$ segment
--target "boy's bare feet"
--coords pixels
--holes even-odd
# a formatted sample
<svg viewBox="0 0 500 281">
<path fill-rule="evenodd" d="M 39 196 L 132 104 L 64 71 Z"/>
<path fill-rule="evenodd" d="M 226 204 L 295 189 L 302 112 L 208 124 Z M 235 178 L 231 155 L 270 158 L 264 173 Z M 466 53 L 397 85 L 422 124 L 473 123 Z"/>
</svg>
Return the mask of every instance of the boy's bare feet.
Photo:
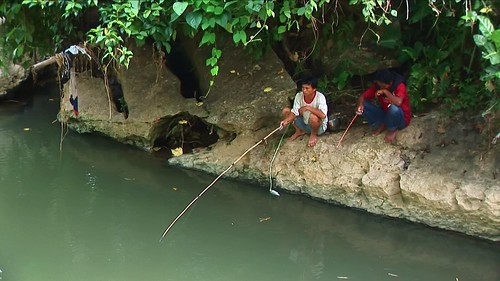
<svg viewBox="0 0 500 281">
<path fill-rule="evenodd" d="M 390 143 L 394 142 L 396 139 L 397 134 L 397 130 L 393 130 L 395 131 L 389 131 L 387 132 L 385 137 L 384 140 L 385 142 Z"/>
<path fill-rule="evenodd" d="M 291 141 L 292 141 L 305 134 L 305 132 L 301 131 L 297 131 L 289 138 L 290 140 Z"/>
<path fill-rule="evenodd" d="M 312 135 L 311 133 L 311 135 L 308 142 L 307 146 L 310 147 L 311 147 L 315 146 L 318 140 L 318 137 L 316 135 Z"/>
<path fill-rule="evenodd" d="M 383 132 L 386 128 L 385 124 L 383 124 L 379 126 L 372 134 L 373 136 L 377 136 Z"/>
</svg>

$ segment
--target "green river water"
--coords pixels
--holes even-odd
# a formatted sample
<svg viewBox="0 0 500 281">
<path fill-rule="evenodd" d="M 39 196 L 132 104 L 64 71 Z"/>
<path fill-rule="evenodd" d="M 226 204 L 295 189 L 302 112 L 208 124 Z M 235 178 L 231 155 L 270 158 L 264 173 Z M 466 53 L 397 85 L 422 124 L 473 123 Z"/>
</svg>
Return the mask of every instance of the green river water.
<svg viewBox="0 0 500 281">
<path fill-rule="evenodd" d="M 136 148 L 120 144 L 101 136 L 67 133 L 60 152 L 61 126 L 55 121 L 58 107 L 58 92 L 46 91 L 36 94 L 32 105 L 21 107 L 6 103 L 0 104 L 0 281 L 121 280 L 171 281 L 220 280 L 284 281 L 305 280 L 357 280 L 500 281 L 500 245 L 454 233 L 368 214 L 315 201 L 302 196 L 281 193 L 281 197 L 273 197 L 265 187 L 223 179 L 216 183 L 172 229 L 160 244 L 159 239 L 167 224 L 216 176 L 169 166 L 166 162 Z"/>
</svg>

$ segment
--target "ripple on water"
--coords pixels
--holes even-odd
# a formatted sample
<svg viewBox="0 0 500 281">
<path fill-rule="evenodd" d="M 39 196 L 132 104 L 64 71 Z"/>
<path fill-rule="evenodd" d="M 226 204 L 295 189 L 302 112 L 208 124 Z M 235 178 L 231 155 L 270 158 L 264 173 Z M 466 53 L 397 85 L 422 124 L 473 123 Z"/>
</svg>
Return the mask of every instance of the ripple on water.
<svg viewBox="0 0 500 281">
<path fill-rule="evenodd" d="M 0 175 L 4 173 L 1 171 L 5 171 L 8 164 L 7 153 L 12 143 L 11 138 L 7 137 L 11 134 L 9 132 L 1 127 L 0 128 Z"/>
</svg>

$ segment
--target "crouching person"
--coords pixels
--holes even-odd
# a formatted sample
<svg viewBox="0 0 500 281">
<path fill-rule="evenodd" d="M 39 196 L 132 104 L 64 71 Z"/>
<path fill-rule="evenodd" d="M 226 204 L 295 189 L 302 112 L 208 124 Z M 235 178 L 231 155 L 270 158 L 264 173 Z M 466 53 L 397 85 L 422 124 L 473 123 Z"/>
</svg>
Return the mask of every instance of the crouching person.
<svg viewBox="0 0 500 281">
<path fill-rule="evenodd" d="M 357 110 L 361 113 L 368 123 L 374 130 L 373 135 L 376 136 L 387 130 L 384 140 L 390 143 L 395 141 L 398 131 L 407 127 L 410 123 L 411 117 L 411 113 L 408 94 L 406 86 L 403 82 L 403 78 L 398 74 L 387 69 L 383 69 L 376 72 L 374 76 L 374 81 L 370 87 L 359 97 Z M 372 103 L 377 98 L 379 106 Z"/>
<path fill-rule="evenodd" d="M 284 118 L 280 124 L 284 126 L 290 123 L 295 127 L 295 133 L 290 138 L 292 141 L 303 135 L 308 134 L 310 135 L 307 145 L 309 147 L 315 146 L 318 140 L 318 136 L 324 133 L 327 128 L 327 114 L 328 110 L 325 96 L 321 92 L 317 91 L 317 79 L 312 77 L 303 80 L 301 84 L 302 90 L 301 92 L 297 93 L 294 99 L 293 108 L 286 107 L 282 110 Z"/>
</svg>

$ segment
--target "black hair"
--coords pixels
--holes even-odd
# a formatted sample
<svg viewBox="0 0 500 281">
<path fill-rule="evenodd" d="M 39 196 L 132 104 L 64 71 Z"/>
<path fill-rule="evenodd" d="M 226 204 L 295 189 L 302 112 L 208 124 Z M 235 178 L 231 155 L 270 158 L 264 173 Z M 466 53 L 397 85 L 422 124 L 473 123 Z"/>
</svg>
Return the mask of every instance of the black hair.
<svg viewBox="0 0 500 281">
<path fill-rule="evenodd" d="M 399 73 L 386 69 L 382 69 L 375 72 L 373 76 L 373 80 L 375 81 L 379 81 L 385 84 L 391 84 L 390 88 L 388 90 L 392 93 L 400 83 L 406 84 L 405 83 L 404 77 L 399 74 Z M 379 85 L 376 85 L 377 89 L 379 89 Z"/>
<path fill-rule="evenodd" d="M 318 81 L 319 80 L 315 77 L 312 76 L 308 77 L 301 79 L 300 84 L 303 85 L 311 85 L 311 86 L 313 89 L 317 89 Z"/>
<path fill-rule="evenodd" d="M 379 81 L 384 83 L 385 84 L 389 84 L 392 82 L 394 82 L 395 76 L 394 78 L 394 73 L 390 71 L 387 69 L 383 69 L 375 72 L 373 78 L 374 81 Z"/>
</svg>

